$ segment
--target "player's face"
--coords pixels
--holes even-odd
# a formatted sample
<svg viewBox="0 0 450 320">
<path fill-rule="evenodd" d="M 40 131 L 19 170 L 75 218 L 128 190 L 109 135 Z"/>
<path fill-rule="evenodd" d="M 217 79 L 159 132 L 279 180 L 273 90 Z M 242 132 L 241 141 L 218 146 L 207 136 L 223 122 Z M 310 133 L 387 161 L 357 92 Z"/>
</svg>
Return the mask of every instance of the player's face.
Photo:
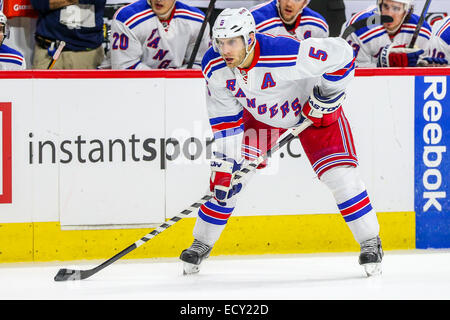
<svg viewBox="0 0 450 320">
<path fill-rule="evenodd" d="M 285 21 L 291 21 L 298 13 L 301 10 L 306 6 L 307 2 L 307 0 L 279 0 L 280 13 Z"/>
<path fill-rule="evenodd" d="M 156 15 L 161 16 L 167 15 L 170 9 L 171 9 L 173 5 L 175 0 L 150 0 L 152 9 L 155 13 Z"/>
<path fill-rule="evenodd" d="M 244 37 L 238 36 L 239 37 L 220 39 L 222 38 L 215 39 L 217 48 L 218 48 L 221 55 L 229 68 L 233 68 L 239 66 L 243 61 L 246 55 L 246 50 L 243 38 Z"/>
<path fill-rule="evenodd" d="M 384 26 L 388 31 L 395 30 L 398 28 L 403 21 L 403 19 L 406 14 L 405 8 L 403 3 L 389 0 L 384 0 L 381 5 L 381 14 L 384 15 L 388 15 L 392 17 L 393 18 L 393 22 L 389 23 L 385 23 Z"/>
<path fill-rule="evenodd" d="M 5 37 L 5 25 L 1 24 L 0 25 L 0 45 L 2 44 Z"/>
</svg>

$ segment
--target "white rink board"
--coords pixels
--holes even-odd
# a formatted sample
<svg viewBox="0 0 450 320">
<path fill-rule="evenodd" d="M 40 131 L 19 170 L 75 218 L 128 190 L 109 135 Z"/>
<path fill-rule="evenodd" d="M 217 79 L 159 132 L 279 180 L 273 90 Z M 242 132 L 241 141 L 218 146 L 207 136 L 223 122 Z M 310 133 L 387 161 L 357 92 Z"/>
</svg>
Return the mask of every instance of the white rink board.
<svg viewBox="0 0 450 320">
<path fill-rule="evenodd" d="M 0 102 L 12 102 L 12 126 L 12 198 L 12 204 L 0 204 L 0 222 L 29 222 L 39 215 L 35 211 L 36 207 L 33 198 L 34 194 L 37 189 L 51 187 L 46 180 L 38 180 L 32 167 L 28 165 L 28 135 L 32 128 L 37 125 L 33 120 L 35 113 L 33 105 L 32 84 L 29 80 L 25 81 L 20 79 L 0 79 L 0 85 L 3 87 L 0 91 Z M 41 217 L 46 215 L 46 208 L 40 212 Z M 55 219 L 54 213 L 51 219 Z M 46 204 L 41 205 L 46 206 Z"/>
<path fill-rule="evenodd" d="M 358 77 L 348 89 L 348 98 L 345 106 L 346 114 L 354 131 L 355 144 L 360 160 L 360 170 L 375 208 L 384 212 L 413 211 L 414 199 L 414 147 L 413 143 L 414 123 L 413 77 L 376 77 L 370 78 Z M 335 201 L 328 189 L 318 180 L 302 150 L 300 143 L 296 140 L 291 149 L 296 154 L 303 154 L 300 158 L 288 157 L 285 149 L 281 150 L 272 160 L 271 166 L 261 171 L 255 176 L 241 196 L 233 216 L 292 214 L 338 213 Z M 175 161 L 167 172 L 167 213 L 169 218 L 181 211 L 196 198 L 208 187 L 208 166 L 198 164 L 202 161 L 197 160 L 194 166 L 186 161 Z M 196 101 L 191 108 L 184 106 L 180 114 L 171 108 L 187 100 L 181 93 L 171 98 L 180 101 L 172 106 L 168 103 L 167 119 L 170 119 L 170 129 L 193 133 L 195 129 L 203 135 L 207 123 L 202 112 L 204 108 L 195 107 Z M 187 87 L 177 93 L 194 92 L 196 84 L 186 83 Z M 188 110 L 192 110 L 191 118 L 195 124 L 184 121 L 189 115 Z M 169 80 L 168 83 L 177 83 L 181 80 Z M 368 92 L 367 88 L 379 88 Z M 280 153 L 286 156 L 280 159 Z"/>
<path fill-rule="evenodd" d="M 68 165 L 60 164 L 60 209 L 62 225 L 117 224 L 127 224 L 158 223 L 164 220 L 164 172 L 159 169 L 156 162 L 132 161 L 132 157 L 142 160 L 142 153 L 136 141 L 134 153 L 131 145 L 127 142 L 134 134 L 136 138 L 150 136 L 163 137 L 164 112 L 158 112 L 164 103 L 164 80 L 158 79 L 135 80 L 130 78 L 125 82 L 119 79 L 103 79 L 101 84 L 115 94 L 96 96 L 98 82 L 94 79 L 76 79 L 60 83 L 60 94 L 64 94 L 63 86 L 74 87 L 83 94 L 75 97 L 60 107 L 60 132 L 62 137 L 72 140 L 82 133 L 83 138 L 88 141 L 101 140 L 92 144 L 97 148 L 104 147 L 104 162 L 98 162 L 87 165 L 76 161 Z M 111 148 L 107 147 L 109 140 L 119 139 L 125 143 L 126 161 L 122 161 L 122 145 L 118 142 Z M 85 103 L 84 94 L 95 97 L 91 103 Z M 94 160 L 100 158 L 100 151 L 91 155 Z M 87 161 L 87 151 L 81 155 L 81 159 Z M 130 104 L 130 97 L 140 97 Z M 105 149 L 111 149 L 111 155 Z M 84 204 L 89 203 L 89 208 Z M 151 97 L 151 101 L 146 100 Z"/>
<path fill-rule="evenodd" d="M 60 221 L 62 226 L 77 226 L 132 225 L 160 223 L 178 213 L 203 196 L 208 187 L 209 169 L 206 142 L 212 135 L 206 113 L 204 80 L 199 78 L 85 79 L 0 79 L 2 102 L 12 102 L 13 134 L 13 204 L 0 204 L 0 222 L 35 222 Z M 414 211 L 414 76 L 409 76 L 356 77 L 349 88 L 345 110 L 353 130 L 363 178 L 374 206 L 380 212 Z M 289 156 L 285 148 L 275 155 L 270 166 L 256 175 L 242 195 L 234 216 L 338 213 L 333 196 L 315 176 L 297 140 L 291 146 L 291 153 L 302 154 L 298 159 Z M 118 145 L 113 149 L 112 158 L 109 162 L 108 141 L 121 139 L 125 145 L 125 162 Z M 163 151 L 170 155 L 178 155 L 175 160 L 164 160 Z M 178 146 L 169 143 L 164 151 L 165 142 L 176 139 Z M 55 145 L 55 162 L 53 160 L 50 143 Z M 103 161 L 98 160 L 101 153 L 99 145 L 103 145 Z M 39 143 L 47 143 L 39 153 Z M 189 160 L 189 154 L 194 156 L 195 160 Z M 130 142 L 132 136 L 136 137 L 134 143 Z M 68 151 L 73 156 L 69 162 Z M 34 152 L 31 160 L 30 149 Z"/>
</svg>

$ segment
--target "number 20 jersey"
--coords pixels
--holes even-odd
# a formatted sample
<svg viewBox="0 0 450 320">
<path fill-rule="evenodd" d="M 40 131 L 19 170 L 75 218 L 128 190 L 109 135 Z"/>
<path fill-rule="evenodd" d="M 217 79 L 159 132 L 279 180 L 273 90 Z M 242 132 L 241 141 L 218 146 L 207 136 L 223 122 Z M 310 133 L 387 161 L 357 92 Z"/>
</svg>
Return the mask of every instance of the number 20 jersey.
<svg viewBox="0 0 450 320">
<path fill-rule="evenodd" d="M 121 8 L 116 12 L 111 23 L 111 63 L 113 69 L 152 69 L 185 68 L 189 60 L 205 16 L 201 10 L 187 5 L 179 1 L 175 1 L 175 6 L 169 19 L 161 22 L 146 0 L 140 0 Z M 207 25 L 194 62 L 194 68 L 200 68 L 201 58 L 208 48 L 210 43 L 209 32 L 209 25 Z"/>
</svg>

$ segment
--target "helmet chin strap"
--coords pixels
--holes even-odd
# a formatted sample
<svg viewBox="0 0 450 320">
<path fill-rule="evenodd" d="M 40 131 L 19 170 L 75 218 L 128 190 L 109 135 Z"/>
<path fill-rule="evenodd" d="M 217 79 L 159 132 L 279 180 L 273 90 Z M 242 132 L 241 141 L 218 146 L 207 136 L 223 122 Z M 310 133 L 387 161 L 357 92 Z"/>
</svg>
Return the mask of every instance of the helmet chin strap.
<svg viewBox="0 0 450 320">
<path fill-rule="evenodd" d="M 242 68 L 242 66 L 247 59 L 248 57 L 254 49 L 255 47 L 256 42 L 256 38 L 255 38 L 252 45 L 248 50 L 246 47 L 246 54 L 244 58 L 240 64 L 239 63 L 238 68 Z"/>
<path fill-rule="evenodd" d="M 406 18 L 408 14 L 409 13 L 405 11 L 405 13 L 402 19 L 402 20 L 397 27 L 393 30 L 387 30 L 386 28 L 386 30 L 390 35 L 394 34 L 400 29 Z"/>
<path fill-rule="evenodd" d="M 0 29 L 2 29 L 3 34 L 3 38 L 0 42 L 0 48 L 7 37 L 8 38 L 7 25 L 3 24 L 0 24 Z"/>
</svg>

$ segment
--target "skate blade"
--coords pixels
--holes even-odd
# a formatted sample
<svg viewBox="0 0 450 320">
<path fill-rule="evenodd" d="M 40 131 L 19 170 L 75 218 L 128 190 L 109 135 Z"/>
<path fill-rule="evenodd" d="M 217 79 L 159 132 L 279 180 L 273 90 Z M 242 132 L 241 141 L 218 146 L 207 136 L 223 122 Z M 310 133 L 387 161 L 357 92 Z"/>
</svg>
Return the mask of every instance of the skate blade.
<svg viewBox="0 0 450 320">
<path fill-rule="evenodd" d="M 364 267 L 366 273 L 368 277 L 376 276 L 380 276 L 382 274 L 381 263 L 367 263 L 369 264 L 365 264 Z"/>
<path fill-rule="evenodd" d="M 200 270 L 200 269 L 199 265 L 192 264 L 190 263 L 184 262 L 183 265 L 183 275 L 188 275 L 197 274 Z"/>
</svg>

